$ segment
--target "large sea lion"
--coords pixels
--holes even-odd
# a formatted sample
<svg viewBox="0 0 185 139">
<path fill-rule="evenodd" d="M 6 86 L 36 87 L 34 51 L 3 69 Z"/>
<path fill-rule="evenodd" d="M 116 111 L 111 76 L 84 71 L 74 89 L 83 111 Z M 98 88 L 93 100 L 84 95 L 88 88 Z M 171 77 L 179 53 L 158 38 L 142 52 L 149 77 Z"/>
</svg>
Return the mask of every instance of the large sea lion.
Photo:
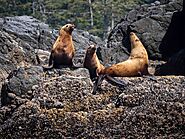
<svg viewBox="0 0 185 139">
<path fill-rule="evenodd" d="M 143 75 L 147 75 L 148 73 L 148 56 L 147 52 L 145 48 L 139 39 L 135 34 L 136 33 L 131 32 L 130 35 L 131 50 L 130 57 L 129 56 L 128 60 L 115 64 L 109 67 L 107 67 L 103 70 L 102 70 L 100 74 L 104 74 L 112 76 L 121 77 L 127 77 Z"/>
<path fill-rule="evenodd" d="M 148 55 L 146 50 L 143 45 L 139 39 L 135 34 L 136 33 L 131 32 L 130 34 L 131 52 L 129 57 L 128 60 L 115 64 L 109 67 L 106 67 L 102 70 L 100 70 L 99 75 L 96 80 L 95 84 L 94 85 L 93 93 L 95 94 L 96 90 L 101 83 L 105 77 L 111 77 L 109 76 L 118 77 L 129 77 L 134 76 L 147 75 L 149 74 L 148 69 Z"/>
<path fill-rule="evenodd" d="M 72 37 L 72 32 L 74 29 L 74 24 L 67 24 L 63 26 L 62 26 L 59 32 L 59 35 L 52 48 L 51 53 L 49 59 L 49 67 L 52 68 L 60 68 L 62 66 L 72 67 L 73 65 L 72 59 L 73 59 L 75 51 L 73 42 Z"/>
</svg>

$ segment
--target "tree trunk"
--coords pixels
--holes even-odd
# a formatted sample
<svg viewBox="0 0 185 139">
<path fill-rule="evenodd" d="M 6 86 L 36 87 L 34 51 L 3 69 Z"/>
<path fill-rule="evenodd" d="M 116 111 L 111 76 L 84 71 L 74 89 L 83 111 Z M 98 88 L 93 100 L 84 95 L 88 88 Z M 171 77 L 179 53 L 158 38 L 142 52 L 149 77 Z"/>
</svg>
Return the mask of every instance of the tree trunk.
<svg viewBox="0 0 185 139">
<path fill-rule="evenodd" d="M 87 1 L 89 2 L 89 6 L 90 14 L 90 20 L 91 24 L 90 22 L 91 25 L 91 29 L 94 25 L 93 13 L 92 4 L 91 0 Z"/>
<path fill-rule="evenodd" d="M 35 0 L 33 0 L 32 5 L 33 14 L 34 16 L 36 12 L 35 5 Z"/>
<path fill-rule="evenodd" d="M 112 2 L 111 6 L 112 10 L 111 17 L 111 29 L 115 28 L 114 27 L 114 14 L 113 7 L 114 9 L 114 4 Z"/>
<path fill-rule="evenodd" d="M 107 36 L 108 28 L 109 24 L 108 20 L 109 22 L 108 18 L 107 11 L 106 7 L 107 9 L 107 0 L 102 0 L 103 10 L 103 25 L 104 31 L 103 38 L 106 38 Z"/>
</svg>

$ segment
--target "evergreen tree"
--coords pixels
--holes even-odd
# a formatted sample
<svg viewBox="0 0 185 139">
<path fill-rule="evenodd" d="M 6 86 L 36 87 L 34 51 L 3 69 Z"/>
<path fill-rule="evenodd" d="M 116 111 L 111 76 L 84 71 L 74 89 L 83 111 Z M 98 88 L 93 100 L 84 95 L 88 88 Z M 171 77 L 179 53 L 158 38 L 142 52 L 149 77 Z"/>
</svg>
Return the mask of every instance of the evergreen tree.
<svg viewBox="0 0 185 139">
<path fill-rule="evenodd" d="M 39 19 L 44 22 L 48 23 L 52 27 L 56 28 L 67 23 L 74 23 L 79 29 L 88 30 L 89 32 L 102 37 L 106 37 L 107 34 L 115 25 L 125 14 L 127 10 L 128 10 L 135 5 L 144 2 L 144 0 L 88 0 L 77 0 L 79 1 L 73 0 L 0 0 L 0 15 L 1 17 L 5 16 L 26 15 L 31 15 Z"/>
</svg>

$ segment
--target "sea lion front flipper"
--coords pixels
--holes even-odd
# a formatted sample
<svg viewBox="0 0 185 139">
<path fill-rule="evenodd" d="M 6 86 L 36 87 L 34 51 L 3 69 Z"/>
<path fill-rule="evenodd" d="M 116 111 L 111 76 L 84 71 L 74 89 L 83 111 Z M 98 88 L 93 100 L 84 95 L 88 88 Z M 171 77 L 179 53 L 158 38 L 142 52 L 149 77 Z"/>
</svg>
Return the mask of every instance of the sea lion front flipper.
<svg viewBox="0 0 185 139">
<path fill-rule="evenodd" d="M 123 86 L 125 86 L 127 83 L 123 81 L 117 79 L 108 75 L 106 75 L 106 77 L 107 81 L 111 83 L 112 84 Z"/>
<path fill-rule="evenodd" d="M 53 63 L 53 51 L 52 49 L 49 59 L 49 65 L 50 67 Z"/>
<path fill-rule="evenodd" d="M 102 74 L 98 76 L 93 86 L 93 89 L 92 94 L 95 95 L 96 93 L 96 91 L 98 87 L 102 82 L 105 77 L 106 76 Z"/>
</svg>

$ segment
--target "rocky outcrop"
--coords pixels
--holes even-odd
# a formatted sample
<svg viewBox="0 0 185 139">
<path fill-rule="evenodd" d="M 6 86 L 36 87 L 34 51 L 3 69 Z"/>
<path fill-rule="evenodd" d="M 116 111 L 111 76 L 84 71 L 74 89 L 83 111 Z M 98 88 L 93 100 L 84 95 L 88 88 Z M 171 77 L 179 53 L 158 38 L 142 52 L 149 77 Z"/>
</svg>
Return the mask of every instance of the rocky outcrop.
<svg viewBox="0 0 185 139">
<path fill-rule="evenodd" d="M 91 88 L 92 84 L 89 78 L 89 74 L 87 70 L 83 68 L 80 68 L 75 70 L 71 70 L 67 68 L 66 68 L 59 70 L 54 70 L 44 73 L 42 67 L 38 66 L 33 66 L 29 67 L 23 67 L 13 71 L 9 76 L 6 81 L 3 85 L 1 93 L 2 101 L 2 106 L 5 106 L 9 104 L 17 105 L 18 104 L 27 102 L 25 101 L 30 101 L 32 100 L 37 102 L 44 107 L 55 108 L 54 106 L 58 103 L 59 104 L 61 104 L 60 100 L 61 101 L 67 101 L 67 99 L 72 99 L 83 94 L 79 94 L 78 89 L 82 90 L 84 91 L 80 93 L 90 93 Z M 72 91 L 74 94 L 72 98 L 72 96 L 68 94 L 69 88 L 72 94 Z"/>
<path fill-rule="evenodd" d="M 3 87 L 2 93 L 3 99 L 7 101 L 2 103 L 4 106 L 0 108 L 0 138 L 56 138 L 129 138 L 181 138 L 185 137 L 184 129 L 185 121 L 185 113 L 184 109 L 185 105 L 185 77 L 146 77 L 118 78 L 125 82 L 126 86 L 124 87 L 120 87 L 114 86 L 104 81 L 98 90 L 96 95 L 91 94 L 92 84 L 87 70 L 82 68 L 75 70 L 66 69 L 52 70 L 44 74 L 43 73 L 41 68 L 37 66 L 33 66 L 28 68 L 21 68 L 13 73 L 9 77 Z"/>
<path fill-rule="evenodd" d="M 147 4 L 139 6 L 129 12 L 125 17 L 125 18 L 120 21 L 114 28 L 109 35 L 107 47 L 113 50 L 113 54 L 109 55 L 109 53 L 107 53 L 107 58 L 110 64 L 111 63 L 116 63 L 120 61 L 124 60 L 128 57 L 128 53 L 130 50 L 128 33 L 126 32 L 130 29 L 136 32 L 136 33 L 139 37 L 148 51 L 149 57 L 151 59 L 158 59 L 158 60 L 162 58 L 162 54 L 159 49 L 159 47 L 166 32 L 171 21 L 172 16 L 174 12 L 182 10 L 182 0 L 174 0 L 176 1 L 171 1 L 167 4 L 163 4 L 164 2 L 162 4 L 158 1 L 155 1 L 155 2 L 151 4 Z M 177 47 L 181 47 L 179 46 L 174 46 Z"/>
<path fill-rule="evenodd" d="M 50 50 L 58 34 L 58 31 L 53 29 L 54 30 L 50 29 L 48 25 L 30 16 L 19 16 L 15 17 L 12 17 L 0 18 L 0 26 L 1 24 L 0 33 L 0 63 L 1 61 L 0 70 L 0 87 L 1 89 L 2 82 L 5 80 L 9 73 L 19 67 L 21 67 L 38 64 L 37 59 L 37 53 L 41 60 L 41 64 L 46 64 L 48 63 L 48 59 L 50 52 Z M 98 47 L 102 45 L 103 43 L 101 39 L 97 37 L 92 35 L 87 32 L 79 30 L 75 30 L 73 34 L 74 43 L 76 51 L 74 62 L 76 64 L 82 64 L 86 48 L 92 43 L 95 43 Z"/>
<path fill-rule="evenodd" d="M 115 86 L 105 81 L 99 87 L 96 95 L 92 95 L 92 82 L 89 77 L 88 70 L 83 68 L 73 69 L 68 68 L 58 69 L 54 69 L 44 72 L 42 67 L 37 64 L 37 55 L 43 60 L 41 64 L 46 64 L 48 61 L 49 51 L 57 35 L 56 31 L 50 29 L 47 25 L 31 17 L 25 16 L 20 17 L 10 17 L 0 20 L 1 28 L 0 35 L 0 80 L 2 86 L 0 96 L 1 100 L 0 109 L 0 138 L 184 138 L 185 134 L 184 130 L 185 126 L 185 76 L 160 76 L 126 77 L 118 77 L 126 86 Z M 178 9 L 181 5 L 174 1 L 162 6 L 158 1 L 151 5 L 145 5 L 140 7 L 142 10 L 138 13 L 133 10 L 128 14 L 127 19 L 128 26 L 131 23 L 130 29 L 136 29 L 141 32 L 145 31 L 147 27 L 139 24 L 145 23 L 153 35 L 158 35 L 155 39 L 157 44 L 161 37 L 160 32 L 155 32 L 151 29 L 158 29 L 167 28 L 167 18 L 170 23 L 170 17 L 174 9 Z M 105 63 L 113 63 L 118 61 L 123 52 L 127 53 L 130 48 L 125 49 L 122 44 L 129 46 L 127 32 L 127 25 L 120 23 L 115 28 L 109 37 L 108 42 L 108 49 L 102 46 L 98 52 Z M 103 42 L 97 37 L 91 35 L 87 32 L 76 30 L 73 33 L 73 39 L 75 43 L 76 54 L 74 60 L 75 64 L 82 63 L 84 55 L 85 49 L 90 43 L 94 43 L 101 47 Z M 154 13 L 162 13 L 161 19 L 165 19 L 163 24 L 156 24 L 158 20 L 157 21 Z M 143 41 L 144 37 L 147 42 L 152 40 L 149 35 L 137 32 Z M 176 55 L 176 59 L 184 57 L 184 49 Z M 168 9 L 169 14 L 164 14 L 160 10 Z M 155 66 L 157 62 L 150 61 L 150 66 Z M 154 57 L 149 53 L 152 58 L 162 54 L 155 53 Z M 139 19 L 138 21 L 133 19 Z"/>
<path fill-rule="evenodd" d="M 167 63 L 161 66 L 158 66 L 158 67 L 155 74 L 158 75 L 185 75 L 185 40 L 184 42 L 185 34 L 185 20 L 184 22 L 185 16 L 185 0 L 183 3 L 183 10 L 179 12 L 175 12 L 172 17 L 172 19 L 168 29 L 163 39 L 161 45 L 160 43 L 159 50 L 160 50 L 163 57 L 163 59 L 167 60 Z"/>
<path fill-rule="evenodd" d="M 176 53 L 185 48 L 184 42 L 185 30 L 184 31 L 185 26 L 185 22 L 184 20 L 185 16 L 185 12 L 184 10 L 180 12 L 175 12 L 172 17 L 171 23 L 170 24 L 165 35 L 162 40 L 161 45 L 160 43 L 159 49 L 163 57 L 163 59 L 165 59 L 167 60 Z"/>
<path fill-rule="evenodd" d="M 165 64 L 159 65 L 156 67 L 155 75 L 185 75 L 185 49 L 183 49 L 181 50 L 168 59 L 168 60 Z"/>
</svg>

